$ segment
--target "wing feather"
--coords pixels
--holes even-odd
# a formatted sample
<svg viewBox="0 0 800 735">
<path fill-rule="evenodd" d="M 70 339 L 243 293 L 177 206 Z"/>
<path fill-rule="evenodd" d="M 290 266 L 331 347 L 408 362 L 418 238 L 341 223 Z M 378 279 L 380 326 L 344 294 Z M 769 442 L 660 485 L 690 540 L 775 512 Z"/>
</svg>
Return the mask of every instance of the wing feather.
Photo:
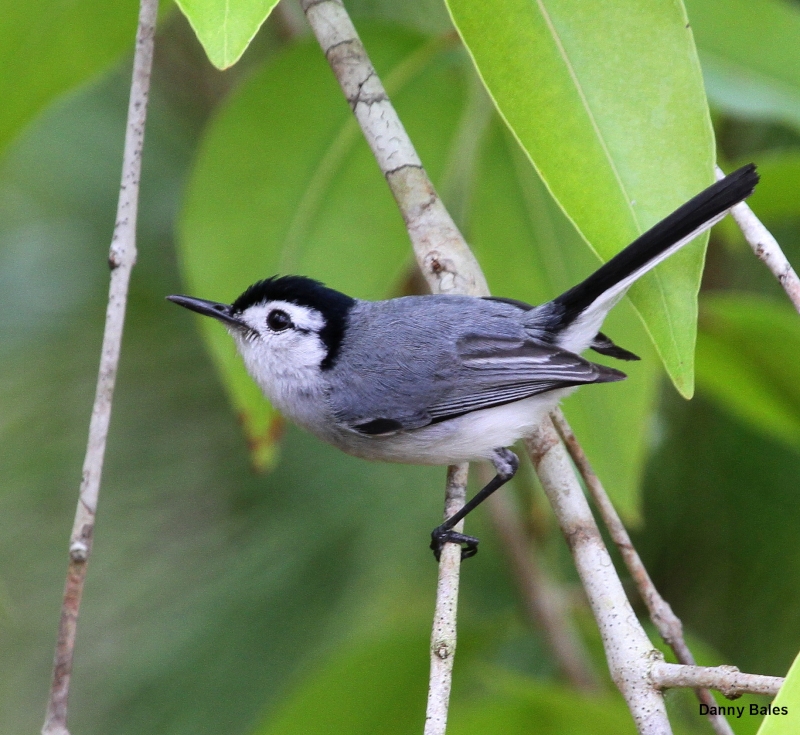
<svg viewBox="0 0 800 735">
<path fill-rule="evenodd" d="M 351 429 L 371 435 L 388 434 L 420 428 L 429 424 L 441 422 L 472 412 L 505 404 L 557 389 L 589 383 L 618 381 L 627 377 L 622 372 L 593 363 L 575 354 L 552 345 L 544 344 L 527 336 L 479 334 L 464 335 L 456 344 L 455 369 L 440 386 L 441 390 L 432 394 L 428 405 L 415 407 L 413 414 L 391 415 L 392 411 L 384 411 L 381 416 L 361 417 L 358 422 L 347 422 Z"/>
</svg>

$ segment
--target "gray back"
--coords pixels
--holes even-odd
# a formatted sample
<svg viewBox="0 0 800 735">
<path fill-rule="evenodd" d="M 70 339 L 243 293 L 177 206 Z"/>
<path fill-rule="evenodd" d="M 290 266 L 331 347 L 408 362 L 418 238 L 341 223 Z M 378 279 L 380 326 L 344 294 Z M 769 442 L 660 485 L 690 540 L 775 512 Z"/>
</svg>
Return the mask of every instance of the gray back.
<svg viewBox="0 0 800 735">
<path fill-rule="evenodd" d="M 535 339 L 522 321 L 531 322 L 531 313 L 511 304 L 464 296 L 422 296 L 375 302 L 357 302 L 350 314 L 350 323 L 335 366 L 329 372 L 331 408 L 339 421 L 350 426 L 379 418 L 393 420 L 409 430 L 460 413 L 513 400 L 567 385 L 621 379 L 622 374 L 594 364 Z"/>
</svg>

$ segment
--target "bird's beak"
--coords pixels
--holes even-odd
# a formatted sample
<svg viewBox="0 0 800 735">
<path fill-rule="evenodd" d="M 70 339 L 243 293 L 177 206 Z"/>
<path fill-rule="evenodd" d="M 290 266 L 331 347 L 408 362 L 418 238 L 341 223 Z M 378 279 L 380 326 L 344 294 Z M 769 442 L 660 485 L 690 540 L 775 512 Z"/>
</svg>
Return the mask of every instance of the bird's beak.
<svg viewBox="0 0 800 735">
<path fill-rule="evenodd" d="M 168 300 L 200 314 L 214 318 L 226 325 L 250 331 L 250 327 L 242 321 L 231 314 L 231 306 L 226 304 L 211 301 L 182 295 L 171 295 L 166 297 Z"/>
</svg>

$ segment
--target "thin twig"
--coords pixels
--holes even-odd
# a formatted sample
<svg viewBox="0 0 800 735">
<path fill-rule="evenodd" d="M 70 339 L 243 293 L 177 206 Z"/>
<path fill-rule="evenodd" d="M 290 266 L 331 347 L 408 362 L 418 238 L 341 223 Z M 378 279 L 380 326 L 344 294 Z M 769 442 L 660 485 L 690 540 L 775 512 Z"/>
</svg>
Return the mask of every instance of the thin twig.
<svg viewBox="0 0 800 735">
<path fill-rule="evenodd" d="M 436 601 L 431 638 L 429 687 L 424 730 L 424 735 L 444 735 L 446 729 L 457 635 L 457 618 L 458 588 L 460 579 L 461 545 L 446 543 L 442 549 L 439 566 Z M 444 510 L 445 521 L 465 504 L 468 464 L 460 464 L 448 468 Z M 455 532 L 463 533 L 464 525 L 463 520 L 454 527 Z"/>
<path fill-rule="evenodd" d="M 742 202 L 731 208 L 731 214 L 757 257 L 762 261 L 779 282 L 797 311 L 800 312 L 800 280 L 774 237 L 757 217 L 747 203 Z M 715 171 L 717 180 L 724 178 L 724 173 L 717 165 Z"/>
<path fill-rule="evenodd" d="M 681 664 L 695 665 L 696 661 L 684 639 L 682 622 L 657 590 L 638 554 L 623 523 L 561 410 L 557 409 L 551 413 L 551 418 L 575 465 L 578 469 L 612 539 L 617 547 L 655 626 L 663 639 L 671 648 Z M 733 735 L 732 729 L 723 715 L 709 713 L 716 710 L 709 710 L 708 717 L 717 735 Z M 698 688 L 694 690 L 700 702 L 710 707 L 716 704 L 711 692 L 703 688 Z"/>
<path fill-rule="evenodd" d="M 704 687 L 716 689 L 729 699 L 736 699 L 745 693 L 775 696 L 784 682 L 784 678 L 743 673 L 735 666 L 704 667 L 658 662 L 651 667 L 650 675 L 654 684 L 661 689 L 672 688 Z"/>
<path fill-rule="evenodd" d="M 67 708 L 78 616 L 88 561 L 91 553 L 96 512 L 124 322 L 129 280 L 136 258 L 135 236 L 141 163 L 157 13 L 158 0 L 141 0 L 136 40 L 117 215 L 109 256 L 111 272 L 108 303 L 95 400 L 90 422 L 87 450 L 84 462 L 77 509 L 70 541 L 68 566 L 55 653 L 52 683 L 45 721 L 42 731 L 43 735 L 67 735 Z"/>
<path fill-rule="evenodd" d="M 592 667 L 589 655 L 568 614 L 567 605 L 563 595 L 539 564 L 535 547 L 528 540 L 518 516 L 505 493 L 494 493 L 486 502 L 493 526 L 501 540 L 522 597 L 525 611 L 532 624 L 541 629 L 555 661 L 565 679 L 578 689 L 587 693 L 600 691 L 600 683 Z"/>
<path fill-rule="evenodd" d="M 549 418 L 545 418 L 534 434 L 526 443 L 534 465 L 572 553 L 575 564 L 599 627 L 612 678 L 625 699 L 633 716 L 638 732 L 643 735 L 671 733 L 663 697 L 648 678 L 651 664 L 660 659 L 660 653 L 654 649 L 634 613 L 579 483 L 570 464 L 570 459 Z"/>
</svg>

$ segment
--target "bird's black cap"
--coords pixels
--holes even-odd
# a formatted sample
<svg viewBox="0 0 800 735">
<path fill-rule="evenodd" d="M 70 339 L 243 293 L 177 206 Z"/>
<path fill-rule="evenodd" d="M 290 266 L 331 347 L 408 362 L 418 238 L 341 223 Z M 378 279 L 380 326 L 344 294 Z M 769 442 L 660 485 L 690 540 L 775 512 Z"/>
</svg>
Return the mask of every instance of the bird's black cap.
<svg viewBox="0 0 800 735">
<path fill-rule="evenodd" d="M 231 314 L 241 313 L 251 306 L 268 301 L 280 300 L 316 309 L 325 316 L 330 311 L 349 309 L 354 302 L 352 298 L 326 286 L 320 282 L 304 276 L 289 275 L 280 277 L 276 276 L 256 282 L 244 291 L 231 305 Z"/>
</svg>

